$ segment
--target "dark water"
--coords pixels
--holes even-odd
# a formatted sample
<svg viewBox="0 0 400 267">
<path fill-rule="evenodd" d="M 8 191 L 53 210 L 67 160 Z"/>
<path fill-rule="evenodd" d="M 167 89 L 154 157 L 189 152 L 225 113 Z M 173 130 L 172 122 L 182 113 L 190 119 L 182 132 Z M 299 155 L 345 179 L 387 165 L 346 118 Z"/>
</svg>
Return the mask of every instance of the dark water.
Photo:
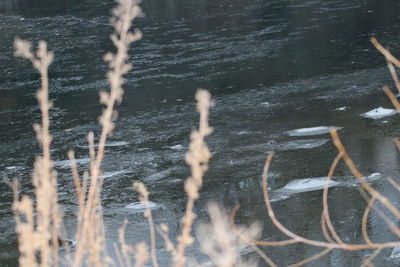
<svg viewBox="0 0 400 267">
<path fill-rule="evenodd" d="M 329 125 L 344 127 L 340 132 L 347 148 L 357 165 L 366 175 L 376 172 L 398 179 L 399 158 L 391 139 L 399 134 L 399 120 L 395 115 L 374 121 L 358 115 L 380 106 L 391 109 L 391 105 L 380 89 L 383 84 L 392 84 L 383 59 L 369 43 L 370 37 L 375 36 L 396 54 L 400 47 L 400 3 L 396 1 L 285 1 L 229 1 L 147 0 L 141 5 L 146 15 L 137 21 L 137 26 L 144 31 L 144 38 L 133 46 L 130 52 L 134 70 L 127 75 L 124 101 L 119 108 L 120 115 L 103 167 L 106 174 L 103 193 L 103 202 L 108 237 L 113 243 L 123 219 L 128 218 L 127 240 L 132 243 L 147 239 L 147 225 L 142 215 L 123 207 L 138 200 L 131 188 L 132 181 L 142 180 L 151 190 L 151 200 L 160 205 L 153 211 L 156 223 L 167 222 L 173 237 L 177 235 L 185 201 L 182 183 L 189 173 L 183 159 L 187 148 L 189 133 L 197 124 L 193 98 L 195 90 L 200 87 L 209 89 L 216 100 L 211 112 L 211 123 L 216 131 L 207 141 L 214 156 L 196 209 L 200 221 L 207 220 L 206 205 L 211 199 L 222 203 L 228 210 L 237 204 L 242 205 L 237 222 L 263 221 L 263 239 L 273 240 L 284 238 L 271 224 L 265 211 L 260 184 L 260 177 L 266 153 L 271 150 L 277 151 L 272 167 L 271 190 L 277 189 L 294 179 L 325 176 L 336 152 L 328 135 L 290 137 L 285 131 L 299 128 Z M 73 233 L 75 205 L 73 185 L 65 160 L 67 151 L 73 148 L 84 163 L 87 156 L 85 133 L 91 130 L 98 132 L 97 119 L 101 108 L 97 101 L 98 91 L 107 88 L 102 55 L 113 48 L 108 36 L 112 30 L 108 23 L 109 11 L 114 4 L 110 1 L 74 1 L 17 0 L 0 2 L 0 129 L 0 175 L 20 180 L 23 192 L 31 193 L 30 175 L 34 158 L 39 152 L 31 125 L 40 119 L 34 95 L 38 84 L 38 75 L 27 62 L 12 56 L 12 43 L 15 36 L 35 41 L 46 39 L 57 57 L 50 68 L 51 97 L 56 105 L 52 112 L 53 155 L 59 175 L 60 200 L 63 206 L 68 233 Z M 323 239 L 319 226 L 321 206 L 321 190 L 298 194 L 274 203 L 277 215 L 289 229 L 312 238 Z M 348 242 L 361 242 L 360 221 L 365 203 L 355 186 L 334 187 L 330 194 L 332 217 L 342 238 Z M 11 210 L 12 192 L 3 182 L 0 186 L 0 266 L 15 266 L 17 257 L 15 236 Z M 264 250 L 280 265 L 286 265 L 320 251 L 312 247 L 296 245 L 285 248 L 268 248 Z M 351 253 L 336 251 L 315 262 L 313 266 L 356 266 L 372 251 Z M 393 239 L 382 220 L 374 212 L 369 219 L 371 238 L 377 242 Z M 384 179 L 373 184 L 396 204 L 400 201 L 397 192 Z M 399 264 L 388 258 L 392 250 L 384 250 L 375 261 L 378 266 Z M 157 247 L 162 265 L 168 264 L 161 240 Z M 196 244 L 188 253 L 203 262 Z M 350 175 L 345 166 L 339 165 L 336 176 Z M 343 106 L 348 108 L 344 111 L 334 111 Z"/>
</svg>

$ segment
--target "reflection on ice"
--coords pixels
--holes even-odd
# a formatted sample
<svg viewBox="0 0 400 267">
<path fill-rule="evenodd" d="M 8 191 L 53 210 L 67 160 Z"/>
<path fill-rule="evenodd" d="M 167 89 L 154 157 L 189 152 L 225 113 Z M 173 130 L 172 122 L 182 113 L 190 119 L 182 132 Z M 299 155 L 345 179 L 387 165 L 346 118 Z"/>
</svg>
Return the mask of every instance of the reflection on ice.
<svg viewBox="0 0 400 267">
<path fill-rule="evenodd" d="M 380 107 L 379 107 L 365 113 L 362 113 L 360 116 L 367 118 L 374 119 L 379 119 L 384 117 L 393 115 L 397 113 L 397 111 L 393 109 L 387 109 Z"/>
<path fill-rule="evenodd" d="M 127 209 L 131 209 L 137 212 L 141 212 L 145 210 L 146 209 L 146 205 L 145 205 L 140 202 L 135 202 L 128 204 L 124 207 Z M 153 210 L 161 207 L 161 205 L 153 202 L 152 201 L 148 201 L 148 207 Z"/>
<path fill-rule="evenodd" d="M 303 128 L 287 131 L 287 134 L 290 136 L 304 136 L 319 135 L 329 133 L 330 130 L 333 129 L 339 130 L 343 128 L 342 127 L 326 126 L 316 126 L 318 127 Z"/>
</svg>

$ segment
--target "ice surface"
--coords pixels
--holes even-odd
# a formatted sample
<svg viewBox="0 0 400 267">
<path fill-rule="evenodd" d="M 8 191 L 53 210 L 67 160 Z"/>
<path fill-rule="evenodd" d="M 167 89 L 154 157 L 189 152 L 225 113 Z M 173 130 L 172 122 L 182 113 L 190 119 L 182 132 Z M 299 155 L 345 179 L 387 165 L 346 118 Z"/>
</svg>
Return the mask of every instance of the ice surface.
<svg viewBox="0 0 400 267">
<path fill-rule="evenodd" d="M 145 205 L 140 202 L 132 202 L 134 203 L 127 204 L 125 207 L 125 208 L 134 210 L 139 212 L 140 211 L 144 211 L 146 209 L 146 205 Z M 155 203 L 151 201 L 148 201 L 148 207 L 151 209 L 155 209 L 160 207 L 160 205 Z"/>
<path fill-rule="evenodd" d="M 339 130 L 343 128 L 342 127 L 326 126 L 315 126 L 317 127 L 304 128 L 296 129 L 285 132 L 290 136 L 304 136 L 319 135 L 329 133 L 330 130 L 333 129 Z"/>
<path fill-rule="evenodd" d="M 397 113 L 397 111 L 393 109 L 386 109 L 382 107 L 379 107 L 365 113 L 362 113 L 360 116 L 367 118 L 374 119 L 379 119 L 384 117 L 393 115 Z"/>
</svg>

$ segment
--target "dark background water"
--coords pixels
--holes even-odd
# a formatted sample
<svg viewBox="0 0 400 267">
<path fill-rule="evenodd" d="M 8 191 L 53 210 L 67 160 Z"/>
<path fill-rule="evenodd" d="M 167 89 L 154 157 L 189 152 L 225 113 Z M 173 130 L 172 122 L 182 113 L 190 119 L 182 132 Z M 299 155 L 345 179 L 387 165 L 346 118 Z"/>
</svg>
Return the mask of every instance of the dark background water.
<svg viewBox="0 0 400 267">
<path fill-rule="evenodd" d="M 398 55 L 400 40 L 400 3 L 396 1 L 310 1 L 290 0 L 268 1 L 250 0 L 232 1 L 146 0 L 141 5 L 146 16 L 137 20 L 135 25 L 145 33 L 143 39 L 133 45 L 130 53 L 134 68 L 126 77 L 124 102 L 118 107 L 120 115 L 104 164 L 104 170 L 109 174 L 104 183 L 103 200 L 108 239 L 116 240 L 117 229 L 126 216 L 130 221 L 127 233 L 130 243 L 147 240 L 147 233 L 136 229 L 147 229 L 146 222 L 140 213 L 133 213 L 124 207 L 138 198 L 131 188 L 132 181 L 141 180 L 150 188 L 152 200 L 161 206 L 154 211 L 156 223 L 165 222 L 170 225 L 173 237 L 177 235 L 185 201 L 181 183 L 189 173 L 183 159 L 190 131 L 197 123 L 193 98 L 195 90 L 200 87 L 209 89 L 216 100 L 210 116 L 215 132 L 208 140 L 213 157 L 200 200 L 196 206 L 200 221 L 208 219 L 205 213 L 206 203 L 214 199 L 229 209 L 238 204 L 242 205 L 238 222 L 263 221 L 263 239 L 283 238 L 272 226 L 264 209 L 259 179 L 266 153 L 271 150 L 278 151 L 273 163 L 271 188 L 276 189 L 293 179 L 324 176 L 336 153 L 328 136 L 289 137 L 285 131 L 297 128 L 330 125 L 345 127 L 341 132 L 344 143 L 362 171 L 366 173 L 378 172 L 398 179 L 398 154 L 390 139 L 399 135 L 399 121 L 396 116 L 374 121 L 362 118 L 359 114 L 380 106 L 392 107 L 381 90 L 383 84 L 392 84 L 383 59 L 368 41 L 373 35 Z M 68 149 L 75 149 L 79 158 L 87 158 L 85 134 L 90 130 L 98 131 L 97 120 L 101 107 L 98 103 L 98 91 L 107 88 L 102 54 L 113 49 L 108 37 L 112 30 L 107 19 L 114 2 L 97 0 L 75 1 L 16 0 L 0 2 L 0 130 L 0 175 L 20 180 L 24 193 L 31 193 L 30 175 L 34 158 L 39 152 L 31 125 L 40 119 L 34 95 L 39 83 L 39 76 L 26 61 L 13 57 L 12 43 L 16 36 L 36 42 L 43 39 L 55 53 L 55 60 L 49 69 L 51 94 L 55 106 L 52 113 L 53 154 L 59 176 L 60 201 L 63 205 L 68 234 L 73 234 L 76 203 L 73 197 L 72 181 L 65 161 Z M 319 228 L 321 191 L 298 194 L 274 204 L 279 218 L 292 230 L 313 238 L 322 238 Z M 355 187 L 338 187 L 331 190 L 332 216 L 342 237 L 349 242 L 362 242 L 359 219 L 366 205 Z M 17 257 L 16 244 L 11 210 L 12 192 L 3 182 L 0 186 L 0 266 L 15 266 Z M 310 247 L 297 245 L 286 248 L 264 249 L 278 263 L 286 265 L 320 250 Z M 316 266 L 355 266 L 371 251 L 353 253 L 336 251 L 316 262 Z M 368 222 L 373 240 L 384 241 L 393 238 L 377 215 L 373 214 Z M 374 184 L 397 205 L 399 200 L 396 192 L 385 181 Z M 378 265 L 397 264 L 388 258 L 391 250 L 385 250 L 376 261 Z M 166 264 L 167 256 L 160 241 L 158 251 L 161 261 Z M 188 253 L 203 262 L 196 244 Z M 345 166 L 340 165 L 336 174 L 343 177 L 349 174 Z M 299 144 L 315 144 L 324 143 L 307 150 Z M 348 109 L 343 112 L 334 109 L 344 106 Z"/>
</svg>

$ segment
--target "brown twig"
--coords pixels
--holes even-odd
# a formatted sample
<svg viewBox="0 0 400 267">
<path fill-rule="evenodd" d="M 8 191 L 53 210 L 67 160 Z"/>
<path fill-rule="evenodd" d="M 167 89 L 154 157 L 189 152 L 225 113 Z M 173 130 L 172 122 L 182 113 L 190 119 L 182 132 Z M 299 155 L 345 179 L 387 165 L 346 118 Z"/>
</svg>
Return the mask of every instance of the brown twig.
<svg viewBox="0 0 400 267">
<path fill-rule="evenodd" d="M 372 37 L 370 40 L 371 42 L 379 52 L 380 52 L 385 56 L 386 60 L 392 63 L 398 67 L 400 67 L 400 61 L 395 57 L 386 49 L 379 43 L 375 37 Z"/>
</svg>

